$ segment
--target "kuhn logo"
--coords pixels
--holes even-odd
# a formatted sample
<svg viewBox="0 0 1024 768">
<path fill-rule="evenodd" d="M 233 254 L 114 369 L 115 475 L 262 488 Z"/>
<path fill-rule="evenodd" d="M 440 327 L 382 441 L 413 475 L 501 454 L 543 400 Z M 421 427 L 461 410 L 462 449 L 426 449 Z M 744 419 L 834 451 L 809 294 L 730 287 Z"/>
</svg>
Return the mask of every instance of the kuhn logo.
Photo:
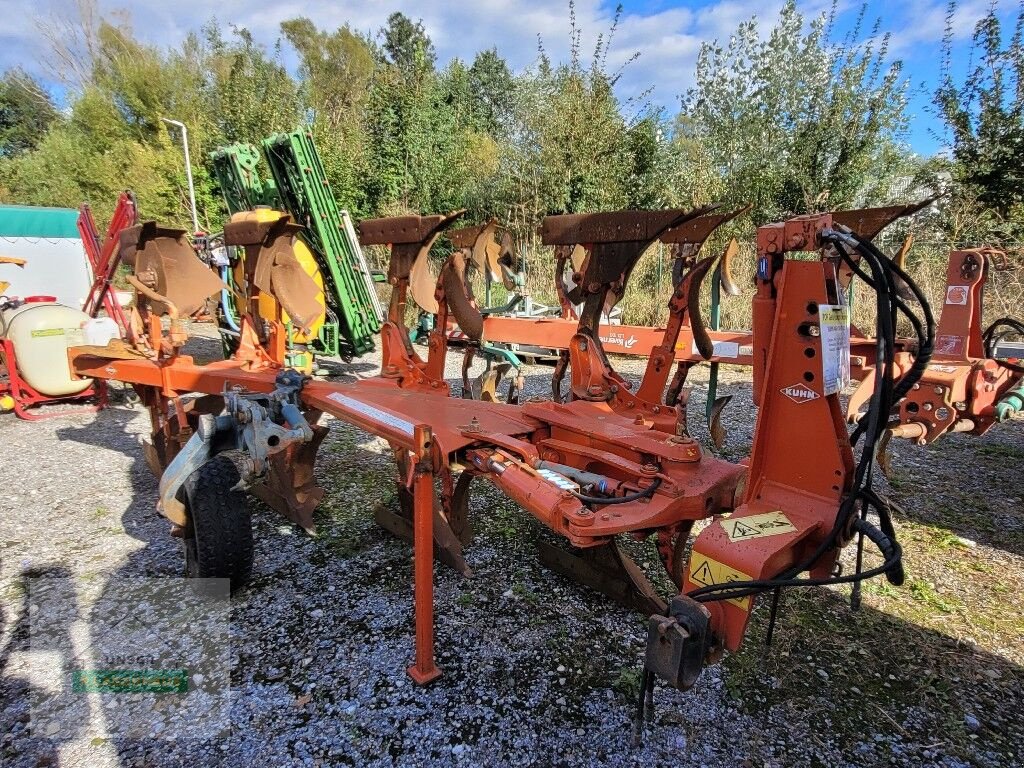
<svg viewBox="0 0 1024 768">
<path fill-rule="evenodd" d="M 808 402 L 819 398 L 819 394 L 803 384 L 796 384 L 781 388 L 780 391 L 792 400 L 798 403 Z"/>
</svg>

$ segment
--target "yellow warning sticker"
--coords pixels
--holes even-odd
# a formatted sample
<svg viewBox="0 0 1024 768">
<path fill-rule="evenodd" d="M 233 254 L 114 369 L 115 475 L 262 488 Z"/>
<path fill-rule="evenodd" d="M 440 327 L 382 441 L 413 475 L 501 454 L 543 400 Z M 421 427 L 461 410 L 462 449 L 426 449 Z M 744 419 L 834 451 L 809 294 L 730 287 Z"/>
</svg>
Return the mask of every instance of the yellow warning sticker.
<svg viewBox="0 0 1024 768">
<path fill-rule="evenodd" d="M 739 518 L 722 519 L 721 524 L 732 542 L 749 540 L 763 537 L 794 532 L 798 530 L 781 511 L 777 511 Z"/>
<path fill-rule="evenodd" d="M 750 581 L 752 577 L 704 555 L 694 552 L 690 561 L 689 581 L 700 586 L 709 586 L 741 581 Z M 745 610 L 750 610 L 750 597 L 729 599 L 725 601 Z"/>
</svg>

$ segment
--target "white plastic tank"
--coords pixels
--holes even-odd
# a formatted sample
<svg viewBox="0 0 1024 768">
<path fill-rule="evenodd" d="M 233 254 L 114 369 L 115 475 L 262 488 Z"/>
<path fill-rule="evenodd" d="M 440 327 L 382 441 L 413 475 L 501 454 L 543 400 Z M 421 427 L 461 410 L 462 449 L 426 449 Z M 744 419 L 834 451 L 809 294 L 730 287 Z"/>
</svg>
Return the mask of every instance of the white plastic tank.
<svg viewBox="0 0 1024 768">
<path fill-rule="evenodd" d="M 26 383 L 43 395 L 58 397 L 77 394 L 88 388 L 92 379 L 76 379 L 71 376 L 67 355 L 68 347 L 84 344 L 83 326 L 91 319 L 85 312 L 58 304 L 49 296 L 26 297 L 23 304 L 0 312 L 0 335 L 13 343 L 18 372 Z"/>
<path fill-rule="evenodd" d="M 84 344 L 96 346 L 107 346 L 110 341 L 114 339 L 120 338 L 120 329 L 116 321 L 108 317 L 98 317 L 89 319 L 83 326 Z"/>
</svg>

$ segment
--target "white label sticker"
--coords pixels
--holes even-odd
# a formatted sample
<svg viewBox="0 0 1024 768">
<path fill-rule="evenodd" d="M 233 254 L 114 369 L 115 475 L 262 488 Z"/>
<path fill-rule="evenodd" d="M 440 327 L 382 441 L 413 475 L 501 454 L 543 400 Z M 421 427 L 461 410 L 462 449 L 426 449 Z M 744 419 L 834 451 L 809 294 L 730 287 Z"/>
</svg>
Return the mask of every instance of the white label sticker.
<svg viewBox="0 0 1024 768">
<path fill-rule="evenodd" d="M 850 315 L 848 307 L 839 305 L 819 305 L 820 323 L 820 335 L 822 351 L 823 385 L 823 395 L 838 394 L 851 383 L 850 360 Z"/>
<path fill-rule="evenodd" d="M 347 396 L 338 392 L 333 392 L 328 395 L 328 398 L 355 412 L 393 428 L 410 436 L 414 435 L 414 425 L 409 422 L 362 401 Z"/>
<path fill-rule="evenodd" d="M 68 347 L 77 346 L 81 346 L 85 344 L 85 338 L 83 329 L 79 328 L 70 328 L 65 330 L 65 339 Z"/>
<path fill-rule="evenodd" d="M 969 291 L 967 286 L 957 285 L 951 285 L 947 287 L 945 303 L 949 305 L 966 305 L 968 300 Z"/>
<path fill-rule="evenodd" d="M 713 356 L 720 358 L 735 358 L 739 356 L 740 349 L 738 343 L 726 341 L 717 341 L 713 343 Z M 700 354 L 695 339 L 692 343 L 692 354 L 696 355 Z"/>
</svg>

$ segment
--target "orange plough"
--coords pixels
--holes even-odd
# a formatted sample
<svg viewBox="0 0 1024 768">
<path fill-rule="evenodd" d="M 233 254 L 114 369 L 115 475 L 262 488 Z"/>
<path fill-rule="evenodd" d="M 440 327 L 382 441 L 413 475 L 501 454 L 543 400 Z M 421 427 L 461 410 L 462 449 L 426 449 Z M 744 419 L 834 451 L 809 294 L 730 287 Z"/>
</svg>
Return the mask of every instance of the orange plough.
<svg viewBox="0 0 1024 768">
<path fill-rule="evenodd" d="M 639 387 L 635 390 L 613 369 L 594 321 L 610 295 L 620 295 L 637 260 L 650 243 L 705 212 L 661 209 L 546 218 L 545 240 L 589 244 L 580 277 L 582 311 L 568 346 L 574 369 L 572 401 L 508 404 L 451 398 L 442 372 L 447 351 L 444 317 L 466 289 L 456 265 L 446 265 L 435 289 L 439 317 L 424 360 L 413 351 L 403 319 L 413 268 L 428 243 L 455 219 L 437 216 L 363 222 L 362 240 L 392 244 L 390 312 L 382 332 L 382 374 L 350 384 L 310 381 L 284 367 L 283 326 L 257 334 L 251 317 L 243 318 L 239 349 L 231 359 L 199 366 L 182 352 L 179 338 L 161 338 L 161 315 L 195 295 L 168 300 L 159 279 L 136 279 L 145 288 L 135 326 L 145 330 L 136 356 L 90 348 L 69 350 L 70 366 L 79 375 L 130 382 L 150 409 L 153 425 L 150 461 L 161 473 L 160 508 L 185 546 L 188 574 L 229 578 L 238 588 L 252 567 L 251 535 L 206 537 L 211 526 L 246 525 L 248 518 L 221 482 L 206 482 L 215 473 L 236 472 L 239 483 L 293 520 L 309 523 L 319 493 L 312 472 L 324 412 L 388 441 L 396 457 L 396 476 L 413 540 L 416 641 L 410 676 L 420 684 L 439 677 L 433 650 L 433 563 L 436 550 L 458 568 L 463 546 L 469 543 L 466 500 L 471 480 L 489 481 L 573 548 L 550 558 L 557 569 L 589 575 L 590 583 L 651 616 L 642 701 L 655 674 L 681 689 L 692 686 L 703 666 L 740 647 L 757 596 L 805 584 L 852 582 L 883 574 L 894 583 L 902 582 L 901 551 L 893 533 L 887 504 L 872 491 L 870 466 L 893 399 L 914 386 L 928 362 L 933 333 L 921 335 L 913 365 L 899 376 L 891 359 L 876 363 L 876 397 L 858 432 L 863 444 L 855 455 L 830 373 L 839 359 L 821 334 L 822 317 L 839 304 L 840 282 L 834 259 L 790 259 L 787 254 L 864 241 L 837 230 L 830 215 L 804 217 L 760 229 L 755 325 L 750 342 L 759 410 L 750 462 L 737 464 L 709 455 L 685 429 L 685 404 L 666 404 L 663 394 L 687 313 L 698 336 L 695 296 L 714 259 L 699 260 L 671 299 L 673 320 L 665 330 Z M 653 539 L 677 591 L 663 596 L 614 542 L 619 535 Z M 143 225 L 143 244 L 164 259 L 160 267 L 169 275 L 188 272 L 174 232 Z M 852 541 L 879 548 L 882 565 L 841 575 L 836 568 L 841 549 Z M 893 285 L 892 272 L 872 261 L 877 284 Z M 211 509 L 232 509 L 230 518 L 208 519 Z M 701 355 L 711 354 L 707 336 L 695 339 Z M 202 503 L 205 494 L 223 494 L 216 504 Z M 690 536 L 697 521 L 709 521 L 697 536 Z"/>
</svg>

